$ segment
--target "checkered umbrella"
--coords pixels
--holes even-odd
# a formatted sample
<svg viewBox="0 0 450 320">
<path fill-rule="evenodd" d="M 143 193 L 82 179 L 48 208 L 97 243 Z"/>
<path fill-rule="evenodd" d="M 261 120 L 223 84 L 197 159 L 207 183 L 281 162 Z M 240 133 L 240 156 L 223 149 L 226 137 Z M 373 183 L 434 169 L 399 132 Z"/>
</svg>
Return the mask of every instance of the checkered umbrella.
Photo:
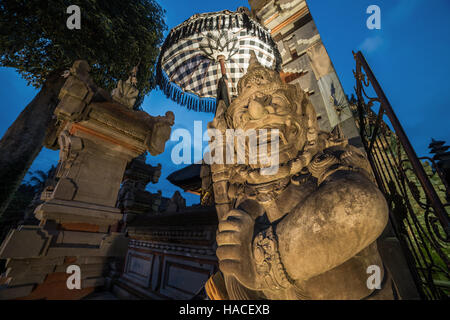
<svg viewBox="0 0 450 320">
<path fill-rule="evenodd" d="M 232 98 L 237 96 L 237 87 L 238 81 L 245 73 L 248 67 L 250 58 L 250 52 L 253 51 L 262 65 L 274 69 L 279 69 L 281 62 L 281 58 L 276 45 L 267 30 L 257 22 L 249 18 L 245 11 L 240 10 L 234 12 L 224 11 L 194 15 L 180 25 L 172 29 L 162 46 L 157 67 L 157 83 L 167 96 L 178 103 L 196 111 L 215 112 L 216 100 L 218 93 L 218 83 L 221 78 L 225 78 L 228 86 L 228 95 Z"/>
</svg>

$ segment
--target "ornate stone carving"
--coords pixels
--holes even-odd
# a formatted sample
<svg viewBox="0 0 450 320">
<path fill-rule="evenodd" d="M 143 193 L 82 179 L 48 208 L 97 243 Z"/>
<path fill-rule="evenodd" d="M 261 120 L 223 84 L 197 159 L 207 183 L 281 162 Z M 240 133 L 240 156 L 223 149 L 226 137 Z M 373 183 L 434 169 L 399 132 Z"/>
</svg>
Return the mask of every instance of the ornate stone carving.
<svg viewBox="0 0 450 320">
<path fill-rule="evenodd" d="M 154 167 L 146 163 L 146 154 L 142 154 L 129 163 L 125 172 L 121 188 L 118 195 L 117 203 L 117 207 L 121 209 L 124 214 L 126 214 L 126 222 L 132 221 L 136 214 L 145 214 L 158 212 L 161 203 L 160 194 L 153 194 L 145 190 L 147 185 L 150 183 L 158 183 L 161 173 L 161 163 Z"/>
<path fill-rule="evenodd" d="M 257 274 L 264 279 L 265 285 L 272 290 L 287 289 L 291 284 L 288 278 L 288 276 L 281 261 L 278 249 L 278 243 L 271 227 L 258 234 L 255 238 L 253 244 L 253 256 L 255 260 Z"/>
<path fill-rule="evenodd" d="M 245 164 L 211 164 L 211 173 L 219 223 L 217 254 L 224 283 L 217 283 L 222 277 L 212 277 L 206 287 L 213 291 L 219 288 L 227 288 L 222 295 L 234 299 L 360 299 L 376 296 L 372 289 L 367 288 L 367 266 L 374 264 L 383 269 L 375 242 L 385 227 L 388 217 L 385 199 L 374 183 L 369 165 L 363 153 L 332 133 L 321 132 L 318 128 L 315 111 L 304 92 L 298 86 L 283 83 L 277 73 L 261 66 L 254 55 L 247 72 L 238 83 L 239 95 L 228 108 L 220 102 L 216 115 L 209 128 L 218 129 L 225 136 L 225 129 L 279 129 L 279 167 L 275 174 L 263 174 L 262 169 L 268 167 L 267 163 L 250 163 L 249 147 L 245 149 Z M 271 138 L 259 134 L 257 143 L 272 142 Z M 240 152 L 235 144 L 235 156 Z M 218 150 L 216 143 L 213 150 Z"/>
<path fill-rule="evenodd" d="M 82 138 L 77 137 L 73 136 L 66 130 L 60 134 L 58 140 L 60 148 L 60 163 L 59 170 L 63 170 L 68 169 L 72 166 L 76 159 L 79 153 L 83 148 Z M 58 175 L 61 176 L 61 174 Z"/>
<path fill-rule="evenodd" d="M 121 80 L 119 80 L 117 86 L 111 93 L 112 98 L 116 101 L 122 104 L 130 109 L 133 109 L 140 91 L 136 88 L 137 80 L 136 76 L 137 72 L 137 67 L 134 67 L 130 74 L 129 78 L 124 82 Z"/>
</svg>

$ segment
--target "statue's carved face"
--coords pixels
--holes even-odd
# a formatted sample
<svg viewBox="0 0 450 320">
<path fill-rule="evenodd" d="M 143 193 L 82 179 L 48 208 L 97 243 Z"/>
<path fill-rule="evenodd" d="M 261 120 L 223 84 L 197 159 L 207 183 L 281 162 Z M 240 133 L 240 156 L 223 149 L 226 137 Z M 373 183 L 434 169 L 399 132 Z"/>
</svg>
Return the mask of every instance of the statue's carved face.
<svg viewBox="0 0 450 320">
<path fill-rule="evenodd" d="M 237 129 L 241 129 L 245 132 L 249 130 L 267 129 L 268 134 L 267 137 L 268 149 L 270 150 L 271 135 L 269 130 L 274 129 L 279 129 L 279 162 L 283 163 L 297 156 L 298 152 L 303 149 L 307 141 L 308 123 L 308 116 L 301 106 L 304 100 L 303 92 L 297 87 L 293 85 L 283 84 L 278 75 L 276 76 L 270 71 L 261 67 L 254 70 L 245 77 L 239 84 L 240 94 L 232 103 L 228 109 L 226 116 L 229 128 Z M 258 146 L 264 141 L 258 135 Z M 248 154 L 248 148 L 246 150 Z"/>
<path fill-rule="evenodd" d="M 152 178 L 152 182 L 156 184 L 156 182 L 157 184 L 161 175 L 161 171 L 162 170 L 158 169 L 154 171 Z"/>
</svg>

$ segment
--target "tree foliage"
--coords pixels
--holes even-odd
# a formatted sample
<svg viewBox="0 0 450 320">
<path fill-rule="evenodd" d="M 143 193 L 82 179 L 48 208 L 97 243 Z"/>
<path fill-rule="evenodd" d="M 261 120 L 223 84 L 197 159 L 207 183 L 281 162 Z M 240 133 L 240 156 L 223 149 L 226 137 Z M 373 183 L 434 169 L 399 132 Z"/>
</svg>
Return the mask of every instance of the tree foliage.
<svg viewBox="0 0 450 320">
<path fill-rule="evenodd" d="M 154 86 L 154 68 L 166 26 L 163 18 L 165 11 L 153 0 L 1 0 L 0 5 L 0 66 L 13 67 L 32 85 L 37 88 L 41 87 L 50 73 L 70 67 L 75 60 L 84 59 L 93 67 L 91 73 L 96 83 L 106 89 L 112 90 L 119 79 L 126 79 L 130 70 L 139 63 L 138 86 L 142 96 L 148 93 Z M 69 30 L 65 23 L 70 16 L 66 9 L 71 5 L 78 5 L 81 10 L 81 30 Z"/>
</svg>

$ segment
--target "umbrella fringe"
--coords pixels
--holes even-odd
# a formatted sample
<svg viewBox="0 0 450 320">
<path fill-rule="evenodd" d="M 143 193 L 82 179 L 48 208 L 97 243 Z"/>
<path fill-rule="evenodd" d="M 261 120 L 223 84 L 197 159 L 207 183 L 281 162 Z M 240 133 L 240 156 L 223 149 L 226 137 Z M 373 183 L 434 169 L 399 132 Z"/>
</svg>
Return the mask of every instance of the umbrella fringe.
<svg viewBox="0 0 450 320">
<path fill-rule="evenodd" d="M 167 75 L 161 71 L 160 74 L 161 78 L 158 84 L 165 95 L 170 99 L 182 106 L 184 106 L 189 110 L 212 113 L 216 112 L 215 111 L 216 101 L 212 98 L 199 98 L 198 96 L 188 93 L 184 92 L 179 86 L 171 82 Z"/>
</svg>

